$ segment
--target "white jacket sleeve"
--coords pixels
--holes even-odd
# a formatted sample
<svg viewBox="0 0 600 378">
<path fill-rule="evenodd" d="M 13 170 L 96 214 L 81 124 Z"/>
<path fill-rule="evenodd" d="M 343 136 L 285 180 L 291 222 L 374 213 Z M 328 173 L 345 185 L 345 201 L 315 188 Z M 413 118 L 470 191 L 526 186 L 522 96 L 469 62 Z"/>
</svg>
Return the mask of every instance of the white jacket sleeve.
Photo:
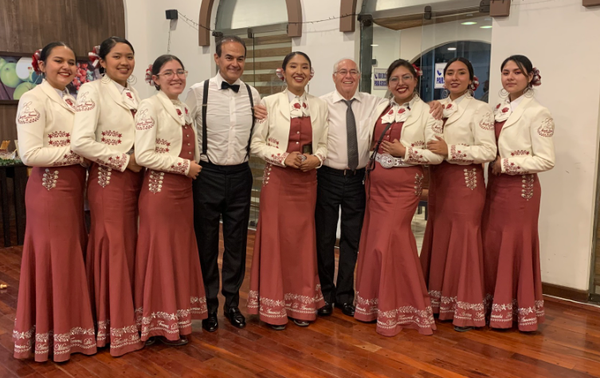
<svg viewBox="0 0 600 378">
<path fill-rule="evenodd" d="M 275 121 L 276 117 L 270 114 L 275 114 L 275 110 L 273 108 L 269 108 L 264 100 L 260 103 L 267 107 L 268 114 L 265 119 L 256 121 L 255 128 L 251 141 L 251 152 L 255 154 L 260 158 L 271 164 L 283 167 L 285 167 L 284 161 L 290 153 L 286 152 L 273 145 L 275 143 L 269 142 L 269 131 L 271 123 Z"/>
<path fill-rule="evenodd" d="M 155 170 L 186 175 L 188 174 L 190 167 L 190 160 L 157 151 L 156 143 L 158 124 L 158 119 L 155 108 L 152 104 L 150 100 L 144 100 L 141 103 L 135 118 L 136 122 L 135 151 L 136 163 L 144 167 Z"/>
<path fill-rule="evenodd" d="M 531 140 L 532 153 L 525 152 L 524 154 L 507 157 L 502 157 L 502 173 L 513 175 L 536 173 L 551 170 L 554 166 L 555 160 L 555 156 L 553 140 L 554 129 L 555 125 L 552 117 L 548 110 L 544 109 L 539 115 L 534 118 L 530 124 L 529 132 Z"/>
<path fill-rule="evenodd" d="M 67 132 L 62 132 L 64 135 L 59 136 L 65 145 L 57 147 L 55 146 L 44 146 L 44 135 L 46 127 L 46 104 L 35 96 L 29 93 L 25 93 L 21 98 L 19 102 L 16 120 L 19 145 L 19 154 L 24 164 L 29 166 L 36 167 L 62 166 L 79 164 L 84 160 L 79 156 L 71 151 L 70 140 L 71 135 Z"/>
<path fill-rule="evenodd" d="M 441 128 L 439 124 L 441 121 L 435 119 L 429 112 L 429 107 L 427 107 L 427 119 L 426 124 L 424 127 L 424 135 L 425 143 L 421 146 L 416 145 L 406 146 L 404 161 L 411 164 L 439 164 L 443 161 L 444 157 L 428 150 L 426 146 L 428 141 L 436 140 L 435 136 L 436 134 L 434 130 Z"/>
<path fill-rule="evenodd" d="M 123 172 L 127 167 L 130 158 L 127 154 L 114 150 L 110 146 L 96 141 L 96 135 L 95 133 L 101 111 L 99 97 L 96 88 L 90 84 L 82 86 L 78 96 L 71 146 L 74 152 L 101 165 L 109 167 Z"/>
<path fill-rule="evenodd" d="M 495 159 L 497 151 L 494 128 L 494 119 L 493 112 L 489 109 L 482 107 L 474 113 L 474 118 L 471 131 L 473 135 L 474 142 L 471 146 L 457 145 L 448 145 L 448 162 L 455 163 L 459 163 L 470 162 L 474 164 L 480 164 L 489 162 Z"/>
</svg>

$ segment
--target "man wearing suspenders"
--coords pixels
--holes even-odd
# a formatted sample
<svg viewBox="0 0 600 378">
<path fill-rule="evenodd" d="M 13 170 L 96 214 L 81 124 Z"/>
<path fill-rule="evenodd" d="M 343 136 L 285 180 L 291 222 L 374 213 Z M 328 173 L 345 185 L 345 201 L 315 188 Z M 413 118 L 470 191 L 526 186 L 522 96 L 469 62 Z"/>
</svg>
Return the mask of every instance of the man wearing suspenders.
<svg viewBox="0 0 600 378">
<path fill-rule="evenodd" d="M 209 316 L 201 323 L 204 329 L 212 333 L 219 327 L 217 318 L 219 282 L 218 258 L 219 250 L 219 225 L 222 218 L 224 247 L 222 270 L 222 293 L 225 297 L 224 314 L 234 327 L 243 328 L 246 322 L 239 309 L 239 291 L 245 275 L 246 247 L 252 184 L 252 175 L 248 162 L 250 148 L 249 143 L 255 122 L 252 107 L 261 100 L 258 91 L 240 80 L 244 70 L 246 47 L 244 41 L 235 36 L 226 36 L 217 43 L 214 58 L 220 71 L 213 78 L 194 85 L 189 90 L 186 101 L 196 122 L 201 153 L 201 172 L 193 184 L 194 202 L 194 223 L 207 301 Z"/>
</svg>

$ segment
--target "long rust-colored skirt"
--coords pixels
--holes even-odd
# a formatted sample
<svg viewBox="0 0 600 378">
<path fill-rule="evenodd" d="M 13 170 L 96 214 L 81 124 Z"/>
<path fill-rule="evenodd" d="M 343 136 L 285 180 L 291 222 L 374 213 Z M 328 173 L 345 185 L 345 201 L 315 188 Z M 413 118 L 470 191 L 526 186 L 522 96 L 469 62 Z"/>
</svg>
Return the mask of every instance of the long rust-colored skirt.
<svg viewBox="0 0 600 378">
<path fill-rule="evenodd" d="M 292 168 L 282 168 L 267 164 L 265 168 L 265 176 L 260 198 L 260 211 L 252 262 L 248 308 L 249 314 L 259 314 L 261 320 L 271 325 L 285 325 L 289 317 L 310 322 L 316 319 L 317 311 L 324 303 L 318 276 L 316 250 L 315 212 L 316 200 L 316 171 L 303 172 Z"/>
<path fill-rule="evenodd" d="M 434 313 L 439 313 L 439 320 L 453 320 L 453 325 L 461 327 L 485 327 L 483 264 L 483 251 L 481 231 L 481 222 L 486 192 L 481 164 L 461 165 L 451 164 L 444 161 L 441 165 L 430 166 L 430 182 L 428 202 L 429 214 L 420 258 Z"/>
<path fill-rule="evenodd" d="M 138 200 L 143 177 L 142 172 L 136 173 L 128 169 L 123 172 L 104 167 L 94 163 L 91 168 L 88 183 L 88 197 L 91 216 L 91 227 L 86 258 L 86 266 L 93 311 L 97 325 L 97 347 L 103 347 L 110 343 L 110 352 L 112 356 L 118 356 L 142 348 L 134 312 L 133 287 L 133 279 L 134 261 L 138 230 Z"/>
<path fill-rule="evenodd" d="M 198 251 L 193 224 L 193 208 L 192 179 L 183 175 L 147 170 L 139 199 L 140 227 L 136 254 L 135 283 L 134 292 L 137 320 L 142 342 L 153 336 L 163 336 L 170 340 L 177 340 L 183 335 L 191 334 L 192 319 L 207 319 L 206 300 Z"/>
<path fill-rule="evenodd" d="M 84 260 L 86 238 L 83 214 L 83 194 L 85 182 L 85 169 L 78 165 L 63 167 L 33 168 L 26 190 L 26 204 L 27 220 L 21 267 L 17 309 L 13 334 L 14 348 L 14 357 L 19 359 L 28 358 L 33 351 L 36 362 L 45 362 L 51 355 L 55 362 L 67 361 L 72 353 L 81 353 L 89 355 L 96 353 L 96 344 L 93 319 L 86 279 Z"/>
<path fill-rule="evenodd" d="M 415 238 L 411 229 L 411 222 L 418 204 L 422 188 L 423 170 L 421 166 L 385 169 L 377 162 L 374 170 L 369 173 L 365 184 L 367 199 L 365 215 L 358 256 L 356 290 L 356 306 L 355 319 L 367 322 L 377 320 L 377 332 L 385 336 L 393 336 L 399 333 L 403 327 L 416 329 L 422 334 L 431 335 L 436 328 L 430 301 L 419 260 Z"/>
<path fill-rule="evenodd" d="M 531 174 L 511 176 L 504 174 L 497 176 L 490 173 L 487 191 L 487 198 L 482 223 L 484 254 L 486 302 L 490 319 L 490 328 L 511 328 L 516 322 L 520 331 L 535 331 L 540 323 L 544 322 L 544 306 L 540 268 L 538 226 L 538 220 L 541 196 L 541 188 L 536 174 Z"/>
</svg>

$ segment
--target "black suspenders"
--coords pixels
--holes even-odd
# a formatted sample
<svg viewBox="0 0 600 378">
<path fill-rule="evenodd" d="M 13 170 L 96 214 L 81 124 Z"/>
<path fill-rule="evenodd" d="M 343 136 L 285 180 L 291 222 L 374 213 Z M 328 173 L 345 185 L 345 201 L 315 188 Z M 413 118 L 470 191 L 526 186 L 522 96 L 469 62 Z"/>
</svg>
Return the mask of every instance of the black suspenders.
<svg viewBox="0 0 600 378">
<path fill-rule="evenodd" d="M 249 84 L 245 84 L 247 89 L 251 107 L 252 119 L 252 123 L 249 137 L 247 147 L 247 151 L 246 158 L 249 158 L 250 152 L 250 145 L 255 124 L 255 118 L 253 108 L 254 107 L 253 98 Z"/>
<path fill-rule="evenodd" d="M 207 124 L 206 120 L 207 116 L 207 100 L 208 96 L 209 80 L 205 80 L 203 90 L 202 113 L 202 155 L 206 156 L 209 161 L 207 153 Z M 249 99 L 251 107 L 252 117 L 252 124 L 251 128 L 248 142 L 246 147 L 247 151 L 246 157 L 248 158 L 250 153 L 250 144 L 255 123 L 256 119 L 254 115 L 253 108 L 254 107 L 253 98 L 250 86 L 248 84 L 244 83 L 248 92 Z"/>
<path fill-rule="evenodd" d="M 202 155 L 206 156 L 209 161 L 207 153 L 207 126 L 206 122 L 207 108 L 207 104 L 209 80 L 206 80 L 204 83 L 203 93 L 202 114 L 202 120 L 203 124 L 202 127 Z"/>
</svg>

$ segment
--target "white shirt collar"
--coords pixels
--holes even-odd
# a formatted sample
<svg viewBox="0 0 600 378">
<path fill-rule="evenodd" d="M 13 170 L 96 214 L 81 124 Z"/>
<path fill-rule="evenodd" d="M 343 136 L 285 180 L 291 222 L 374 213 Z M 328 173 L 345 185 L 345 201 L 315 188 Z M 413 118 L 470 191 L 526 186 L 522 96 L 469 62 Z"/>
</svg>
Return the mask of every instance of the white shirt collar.
<svg viewBox="0 0 600 378">
<path fill-rule="evenodd" d="M 510 101 L 509 103 L 512 111 L 514 112 L 520 103 L 521 102 L 522 102 L 524 96 L 522 94 L 521 96 L 513 101 Z"/>
<path fill-rule="evenodd" d="M 335 103 L 343 100 L 347 100 L 342 96 L 337 89 L 334 91 L 333 98 L 333 102 Z M 360 102 L 360 98 L 357 96 L 358 92 L 358 88 L 355 93 L 353 95 L 351 99 L 351 100 L 353 99 L 359 102 Z"/>
<path fill-rule="evenodd" d="M 128 87 L 125 87 L 115 81 L 111 79 L 111 80 L 114 84 L 118 90 L 120 92 L 118 93 L 123 93 L 123 91 Z"/>
<path fill-rule="evenodd" d="M 214 77 L 219 89 L 221 89 L 221 84 L 224 80 L 226 83 L 226 81 L 222 76 L 219 71 Z M 232 85 L 242 85 L 242 83 L 241 79 L 238 78 Z"/>
<path fill-rule="evenodd" d="M 458 104 L 464 100 L 467 96 L 467 95 L 471 96 L 470 95 L 468 91 L 466 92 L 458 98 L 455 100 L 453 102 L 458 105 Z"/>
<path fill-rule="evenodd" d="M 58 94 L 62 99 L 66 93 L 66 88 L 62 91 L 58 89 L 53 87 L 53 88 Z"/>
<path fill-rule="evenodd" d="M 288 98 L 291 103 L 295 98 L 299 98 L 301 102 L 305 102 L 306 100 L 306 91 L 300 96 L 295 95 L 286 88 L 285 91 L 288 95 Z"/>
</svg>

